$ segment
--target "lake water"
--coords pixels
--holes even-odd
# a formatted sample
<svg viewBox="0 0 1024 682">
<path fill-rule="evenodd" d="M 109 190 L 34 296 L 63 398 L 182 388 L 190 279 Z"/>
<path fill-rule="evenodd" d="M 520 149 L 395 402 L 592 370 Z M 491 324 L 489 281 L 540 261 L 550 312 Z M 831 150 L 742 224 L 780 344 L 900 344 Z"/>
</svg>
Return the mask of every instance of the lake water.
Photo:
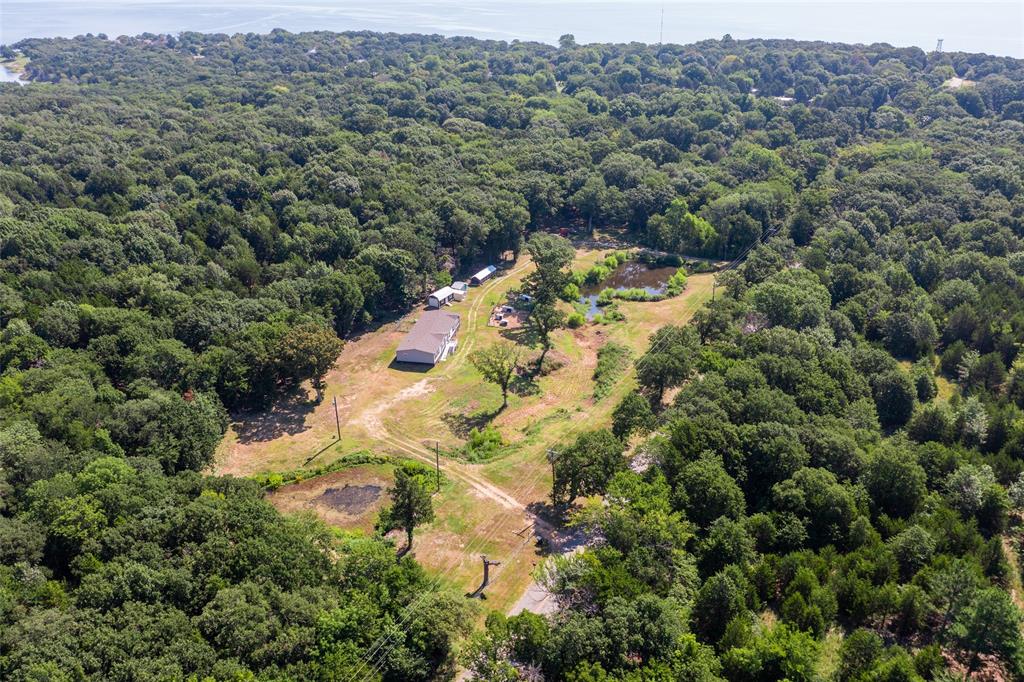
<svg viewBox="0 0 1024 682">
<path fill-rule="evenodd" d="M 944 38 L 946 51 L 965 51 L 1024 57 L 1024 1 L 946 2 L 862 0 L 858 1 L 776 2 L 769 0 L 723 0 L 719 2 L 575 0 L 550 1 L 520 0 L 269 0 L 0 0 L 0 44 L 9 44 L 27 37 L 72 36 L 87 33 L 104 33 L 111 37 L 143 33 L 176 33 L 186 30 L 209 32 L 266 32 L 276 27 L 293 31 L 324 30 L 365 30 L 460 35 L 503 40 L 517 39 L 555 43 L 561 34 L 573 32 L 578 42 L 658 42 L 661 33 L 665 42 L 684 43 L 730 34 L 736 38 L 789 38 L 857 43 L 886 42 L 899 46 L 915 45 L 927 50 L 934 50 L 937 38 Z"/>
<path fill-rule="evenodd" d="M 596 284 L 582 287 L 580 302 L 587 307 L 586 318 L 591 319 L 602 311 L 597 302 L 601 291 L 607 288 L 618 290 L 641 288 L 651 295 L 660 295 L 665 293 L 669 279 L 678 269 L 674 267 L 650 267 L 643 263 L 635 260 L 630 260 L 617 268 L 604 280 Z"/>
<path fill-rule="evenodd" d="M 27 82 L 20 79 L 20 75 L 9 70 L 2 66 L 0 66 L 0 83 L 9 82 L 13 82 L 22 85 L 28 84 Z"/>
</svg>

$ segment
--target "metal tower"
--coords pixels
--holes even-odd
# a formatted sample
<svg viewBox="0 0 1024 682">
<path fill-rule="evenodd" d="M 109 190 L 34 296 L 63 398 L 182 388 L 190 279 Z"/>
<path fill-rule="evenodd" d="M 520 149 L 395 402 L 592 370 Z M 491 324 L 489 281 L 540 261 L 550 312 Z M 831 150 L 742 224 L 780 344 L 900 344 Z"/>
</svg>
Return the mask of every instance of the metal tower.
<svg viewBox="0 0 1024 682">
<path fill-rule="evenodd" d="M 937 43 L 936 50 L 934 51 L 941 53 L 943 49 L 943 38 L 939 38 L 937 39 Z"/>
</svg>

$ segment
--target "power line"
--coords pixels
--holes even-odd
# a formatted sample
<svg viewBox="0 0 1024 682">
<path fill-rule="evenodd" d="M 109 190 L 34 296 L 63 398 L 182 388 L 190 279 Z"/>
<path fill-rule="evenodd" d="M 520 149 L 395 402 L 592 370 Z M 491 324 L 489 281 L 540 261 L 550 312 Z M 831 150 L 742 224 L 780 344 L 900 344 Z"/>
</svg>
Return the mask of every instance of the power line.
<svg viewBox="0 0 1024 682">
<path fill-rule="evenodd" d="M 437 575 L 424 592 L 405 607 L 405 614 L 401 621 L 392 628 L 390 633 L 376 643 L 364 657 L 358 668 L 345 681 L 351 682 L 370 664 L 366 677 L 377 672 L 382 668 L 387 657 L 400 643 L 387 646 L 397 635 L 403 634 L 402 629 L 424 602 L 458 564 L 460 560 Z M 736 268 L 743 259 L 755 248 L 777 234 L 781 228 L 781 224 L 769 233 L 760 235 L 758 239 L 747 247 L 715 275 Z M 637 359 L 635 366 L 639 367 L 668 341 L 667 337 L 656 345 L 651 347 Z M 501 522 L 484 536 L 471 541 L 470 546 L 476 541 L 481 547 L 492 538 L 496 532 L 506 526 L 507 522 Z M 513 492 L 517 494 L 532 486 L 540 480 L 542 473 L 524 481 Z M 513 552 L 503 563 L 507 566 L 529 543 L 529 538 L 516 548 Z M 579 429 L 587 420 L 579 419 L 568 432 L 561 435 L 559 439 L 564 439 Z M 468 545 L 463 554 L 467 555 L 471 553 Z M 544 521 L 534 514 L 530 513 L 535 519 Z M 691 306 L 696 305 L 696 299 L 692 299 Z M 554 452 L 553 448 L 546 448 L 549 453 Z M 404 449 L 411 450 L 406 443 Z M 401 440 L 396 438 L 397 443 L 401 444 Z M 615 382 L 622 381 L 623 376 Z M 603 398 L 594 404 L 602 402 Z"/>
<path fill-rule="evenodd" d="M 428 590 L 406 607 L 407 614 L 384 640 L 379 642 L 367 656 L 365 661 L 346 682 L 352 679 L 363 670 L 370 659 L 377 659 L 370 672 L 376 674 L 382 667 L 388 654 L 398 646 L 397 641 L 394 645 L 381 649 L 382 645 L 387 645 L 397 634 L 402 634 L 401 629 L 415 613 L 419 605 L 433 593 Z M 772 237 L 781 229 L 781 225 L 769 234 L 761 236 L 723 268 L 720 273 L 735 268 L 755 247 Z M 669 340 L 664 338 L 659 344 L 648 349 L 636 362 L 636 367 L 640 365 Z M 431 585 L 431 591 L 458 565 L 454 564 L 438 575 Z M 489 540 L 499 530 L 505 527 L 506 523 L 501 523 L 493 528 L 484 538 L 477 538 L 481 545 Z M 517 493 L 541 480 L 539 474 L 522 483 L 515 491 Z M 529 540 L 525 540 L 504 563 L 509 564 L 525 547 Z M 560 437 L 563 439 L 577 430 L 584 420 L 578 420 L 573 429 Z M 690 306 L 697 304 L 695 298 Z M 464 553 L 470 554 L 468 546 Z M 383 652 L 378 655 L 378 650 Z"/>
</svg>

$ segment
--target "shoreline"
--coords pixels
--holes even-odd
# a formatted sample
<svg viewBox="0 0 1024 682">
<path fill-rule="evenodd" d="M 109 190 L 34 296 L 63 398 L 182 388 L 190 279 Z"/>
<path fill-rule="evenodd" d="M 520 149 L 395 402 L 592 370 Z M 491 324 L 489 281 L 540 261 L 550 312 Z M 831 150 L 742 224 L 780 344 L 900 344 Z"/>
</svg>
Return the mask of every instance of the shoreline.
<svg viewBox="0 0 1024 682">
<path fill-rule="evenodd" d="M 16 83 L 24 85 L 30 82 L 27 77 L 26 68 L 29 61 L 27 57 L 20 54 L 11 59 L 0 60 L 0 83 L 9 82 Z"/>
</svg>

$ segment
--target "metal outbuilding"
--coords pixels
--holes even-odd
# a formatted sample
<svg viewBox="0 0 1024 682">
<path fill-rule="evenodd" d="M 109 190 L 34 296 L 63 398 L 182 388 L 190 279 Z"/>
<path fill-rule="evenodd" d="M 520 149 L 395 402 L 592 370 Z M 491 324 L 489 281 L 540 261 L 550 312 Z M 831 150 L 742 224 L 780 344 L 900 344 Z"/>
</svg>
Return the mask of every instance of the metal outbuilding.
<svg viewBox="0 0 1024 682">
<path fill-rule="evenodd" d="M 439 308 L 450 303 L 456 299 L 457 291 L 451 287 L 446 286 L 432 293 L 428 298 L 428 305 L 432 308 Z"/>
<path fill-rule="evenodd" d="M 478 272 L 471 277 L 470 283 L 474 285 L 478 285 L 492 277 L 497 270 L 497 267 L 493 265 L 489 265 Z"/>
</svg>

